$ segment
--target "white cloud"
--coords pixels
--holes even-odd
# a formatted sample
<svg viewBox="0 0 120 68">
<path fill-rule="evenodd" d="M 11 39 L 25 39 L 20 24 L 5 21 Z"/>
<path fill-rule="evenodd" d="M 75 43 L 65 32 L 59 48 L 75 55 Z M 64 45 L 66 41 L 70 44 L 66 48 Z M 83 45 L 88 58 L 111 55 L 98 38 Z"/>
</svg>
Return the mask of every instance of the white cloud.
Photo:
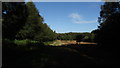
<svg viewBox="0 0 120 68">
<path fill-rule="evenodd" d="M 82 15 L 81 17 L 78 13 L 72 13 L 68 16 L 74 19 L 82 19 Z"/>
<path fill-rule="evenodd" d="M 84 20 L 84 19 L 80 14 L 76 13 L 72 13 L 68 16 L 72 19 L 73 23 L 81 24 L 82 23 L 96 23 L 98 21 L 96 20 Z"/>
</svg>

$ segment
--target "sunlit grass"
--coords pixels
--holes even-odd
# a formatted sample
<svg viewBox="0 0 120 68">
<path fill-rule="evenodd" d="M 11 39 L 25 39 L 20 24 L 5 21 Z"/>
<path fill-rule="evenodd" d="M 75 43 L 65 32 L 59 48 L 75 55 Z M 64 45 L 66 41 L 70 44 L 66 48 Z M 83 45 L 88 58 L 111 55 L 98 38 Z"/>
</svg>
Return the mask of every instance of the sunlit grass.
<svg viewBox="0 0 120 68">
<path fill-rule="evenodd" d="M 69 41 L 71 40 L 56 40 L 54 41 L 48 42 L 44 42 L 45 45 L 58 46 L 69 44 L 75 44 L 77 42 L 74 40 Z"/>
<path fill-rule="evenodd" d="M 46 45 L 57 46 L 62 45 L 62 42 L 58 40 L 54 40 L 56 41 L 46 42 L 43 43 Z"/>
</svg>

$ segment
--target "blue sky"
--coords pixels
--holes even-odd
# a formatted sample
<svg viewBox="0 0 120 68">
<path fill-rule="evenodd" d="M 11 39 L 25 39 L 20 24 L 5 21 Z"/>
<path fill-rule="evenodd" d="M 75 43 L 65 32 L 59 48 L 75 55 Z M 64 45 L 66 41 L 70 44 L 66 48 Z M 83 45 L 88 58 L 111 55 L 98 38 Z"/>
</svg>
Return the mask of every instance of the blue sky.
<svg viewBox="0 0 120 68">
<path fill-rule="evenodd" d="M 40 14 L 44 19 L 45 20 L 44 22 L 48 24 L 52 30 L 54 30 L 58 33 L 74 32 L 90 32 L 95 29 L 96 29 L 98 24 L 97 20 L 99 16 L 100 9 L 100 5 L 104 3 L 102 2 L 35 2 L 35 4 Z"/>
</svg>

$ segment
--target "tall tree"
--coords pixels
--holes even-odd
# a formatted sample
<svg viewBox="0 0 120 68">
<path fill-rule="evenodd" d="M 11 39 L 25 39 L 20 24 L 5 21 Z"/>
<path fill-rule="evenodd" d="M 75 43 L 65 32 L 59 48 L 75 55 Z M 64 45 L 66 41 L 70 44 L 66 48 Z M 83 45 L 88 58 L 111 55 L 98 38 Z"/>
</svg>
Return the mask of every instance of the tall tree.
<svg viewBox="0 0 120 68">
<path fill-rule="evenodd" d="M 38 31 L 42 30 L 41 27 L 43 21 L 44 21 L 42 17 L 40 16 L 38 11 L 35 6 L 33 2 L 29 2 L 25 5 L 27 5 L 28 15 L 27 19 L 25 20 L 27 20 L 24 27 L 23 28 L 17 35 L 17 38 L 22 39 L 33 39 L 35 35 Z"/>
<path fill-rule="evenodd" d="M 120 35 L 119 36 L 119 32 L 120 18 L 119 20 L 120 16 L 120 3 L 118 2 L 105 2 L 104 5 L 101 6 L 101 10 L 99 20 L 100 27 L 99 25 L 97 32 L 96 30 L 96 39 L 95 39 L 98 43 L 103 44 L 115 44 L 113 43 L 117 42 L 118 38 Z"/>
<path fill-rule="evenodd" d="M 3 2 L 2 5 L 2 31 L 3 35 L 2 33 L 3 37 L 2 35 L 3 39 L 7 38 L 8 39 L 15 39 L 15 36 L 17 33 L 22 27 L 25 23 L 27 16 L 26 4 L 23 2 Z"/>
<path fill-rule="evenodd" d="M 51 30 L 49 26 L 48 28 L 48 25 L 45 23 L 43 23 L 44 21 L 43 17 L 39 14 L 39 13 L 33 2 L 29 2 L 25 5 L 27 5 L 28 15 L 27 20 L 24 27 L 23 28 L 20 32 L 16 35 L 17 39 L 25 39 L 36 40 L 40 42 L 49 41 L 54 40 L 56 36 L 56 33 Z"/>
<path fill-rule="evenodd" d="M 120 6 L 119 2 L 105 2 L 104 5 L 101 5 L 100 18 L 99 16 L 98 20 L 100 24 L 99 28 L 103 28 L 102 27 L 105 23 L 106 20 L 112 15 L 120 12 Z"/>
<path fill-rule="evenodd" d="M 95 40 L 98 44 L 98 48 L 96 50 L 98 51 L 96 51 L 97 53 L 95 54 L 100 55 L 98 56 L 104 58 L 104 60 L 109 61 L 105 63 L 107 64 L 116 66 L 113 64 L 118 64 L 119 62 L 118 60 L 120 56 L 118 55 L 120 51 L 118 50 L 120 49 L 119 45 L 120 31 L 119 33 L 120 29 L 120 3 L 118 2 L 106 2 L 105 4 L 101 6 L 101 10 L 99 20 L 99 24 L 100 24 L 99 28 L 95 31 L 92 31 L 96 34 L 95 36 Z"/>
</svg>

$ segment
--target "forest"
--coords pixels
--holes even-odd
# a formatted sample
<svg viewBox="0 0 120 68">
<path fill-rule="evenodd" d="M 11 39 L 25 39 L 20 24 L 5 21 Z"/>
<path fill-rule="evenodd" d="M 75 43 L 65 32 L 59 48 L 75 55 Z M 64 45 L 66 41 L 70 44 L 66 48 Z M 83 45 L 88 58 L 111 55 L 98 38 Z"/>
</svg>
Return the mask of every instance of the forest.
<svg viewBox="0 0 120 68">
<path fill-rule="evenodd" d="M 119 45 L 119 41 L 120 33 L 119 35 L 120 17 L 120 2 L 105 2 L 100 8 L 101 10 L 99 14 L 98 21 L 99 25 L 97 29 L 93 30 L 90 32 L 82 32 L 84 33 L 79 32 L 79 33 L 74 32 L 62 33 L 57 33 L 49 27 L 47 23 L 44 22 L 44 18 L 41 15 L 35 5 L 34 2 L 26 2 L 28 3 L 22 2 L 2 2 L 2 68 L 54 68 L 75 67 L 95 67 L 104 66 L 102 67 L 109 66 L 115 66 L 113 67 L 119 66 L 120 63 L 118 59 L 119 59 L 119 49 L 120 51 Z M 67 41 L 67 44 L 63 44 L 61 43 L 66 43 Z M 78 43 L 81 42 L 85 44 Z"/>
</svg>

